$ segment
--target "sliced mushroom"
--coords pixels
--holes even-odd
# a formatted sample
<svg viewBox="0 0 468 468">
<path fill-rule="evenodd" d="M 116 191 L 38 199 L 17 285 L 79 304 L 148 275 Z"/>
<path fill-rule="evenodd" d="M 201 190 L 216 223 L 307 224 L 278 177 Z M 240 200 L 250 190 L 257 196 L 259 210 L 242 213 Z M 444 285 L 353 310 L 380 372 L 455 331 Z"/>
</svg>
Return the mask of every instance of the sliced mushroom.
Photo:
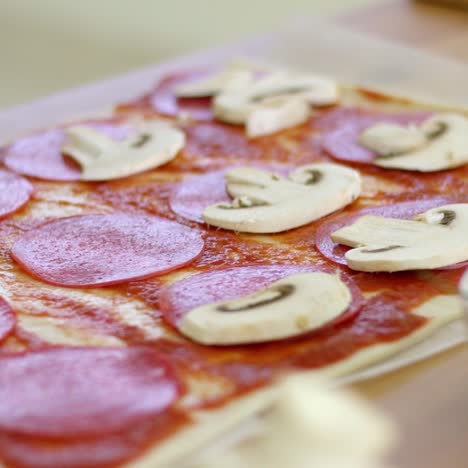
<svg viewBox="0 0 468 468">
<path fill-rule="evenodd" d="M 261 86 L 271 86 L 280 82 L 285 75 L 282 73 L 272 73 L 256 81 L 249 86 L 239 90 L 221 93 L 214 98 L 213 103 L 213 111 L 216 117 L 220 120 L 229 123 L 242 125 L 247 122 L 248 117 L 255 105 L 259 106 L 260 100 L 255 103 L 254 94 L 255 90 Z"/>
<path fill-rule="evenodd" d="M 200 80 L 183 83 L 174 88 L 175 96 L 189 98 L 214 96 L 222 92 L 245 88 L 253 82 L 255 70 L 252 64 L 235 62 L 224 69 L 212 75 Z"/>
<path fill-rule="evenodd" d="M 126 177 L 141 172 L 158 167 L 174 159 L 185 143 L 185 136 L 183 132 L 164 123 L 158 122 L 148 122 L 138 126 L 137 132 L 121 141 L 116 141 L 87 126 L 76 126 L 68 128 L 65 132 L 67 138 L 62 148 L 62 152 L 70 156 L 81 165 L 82 169 L 81 181 L 99 181 L 116 179 Z"/>
<path fill-rule="evenodd" d="M 468 203 L 447 205 L 432 209 L 418 216 L 413 220 L 405 220 L 372 216 L 363 216 L 354 223 L 335 232 L 331 236 L 333 241 L 354 248 L 346 253 L 345 257 L 349 267 L 355 270 L 370 272 L 390 272 L 408 270 L 439 268 L 468 260 Z"/>
<path fill-rule="evenodd" d="M 239 232 L 262 233 L 273 233 L 280 232 L 304 225 L 316 220 L 351 203 L 359 196 L 361 189 L 361 179 L 358 171 L 336 164 L 321 163 L 302 166 L 290 173 L 288 178 L 266 171 L 250 167 L 236 168 L 226 173 L 227 191 L 233 199 L 232 203 L 219 203 L 206 208 L 202 215 L 207 224 Z"/>
<path fill-rule="evenodd" d="M 255 343 L 276 340 L 303 334 L 322 327 L 335 319 L 345 312 L 351 303 L 351 294 L 348 288 L 337 276 L 325 273 L 305 273 L 288 277 L 274 283 L 268 287 L 239 299 L 197 307 L 185 315 L 180 326 L 180 331 L 196 342 L 213 345 L 226 345 Z"/>
<path fill-rule="evenodd" d="M 251 138 L 275 133 L 281 130 L 302 124 L 310 117 L 310 105 L 304 100 L 296 97 L 282 96 L 276 96 L 271 98 L 264 100 L 260 106 L 255 106 L 252 110 L 246 122 L 246 132 L 248 137 Z"/>
<path fill-rule="evenodd" d="M 384 460 L 391 448 L 395 445 L 397 432 L 392 422 L 365 401 L 347 390 L 342 389 L 309 373 L 303 373 L 287 377 L 270 388 L 271 393 L 254 404 L 264 411 L 243 422 L 241 429 L 233 436 L 231 431 L 226 444 L 214 443 L 206 450 L 191 458 L 190 468 L 383 468 L 386 464 Z M 254 396 L 250 395 L 248 403 L 252 406 Z M 232 412 L 236 411 L 236 416 L 240 412 L 237 406 Z M 230 421 L 226 415 L 221 422 Z M 243 405 L 240 410 L 248 406 L 246 401 Z"/>
<path fill-rule="evenodd" d="M 359 140 L 361 144 L 376 152 L 378 156 L 375 160 L 375 164 L 384 168 L 426 172 L 436 171 L 458 167 L 468 163 L 468 118 L 462 115 L 454 114 L 441 114 L 428 119 L 420 126 L 403 127 L 392 124 L 378 124 L 365 130 Z"/>
<path fill-rule="evenodd" d="M 414 125 L 406 127 L 391 123 L 379 123 L 366 129 L 361 135 L 359 141 L 362 145 L 372 150 L 381 157 L 391 157 L 407 153 L 423 147 L 427 142 L 426 137 L 422 130 Z"/>
<path fill-rule="evenodd" d="M 269 108 L 270 112 L 266 114 L 266 119 L 271 119 L 276 102 L 279 113 L 287 98 L 294 98 L 301 100 L 309 105 L 324 105 L 336 103 L 338 96 L 337 83 L 327 79 L 309 75 L 294 75 L 283 72 L 275 72 L 261 79 L 242 89 L 235 91 L 220 93 L 214 100 L 214 114 L 220 120 L 235 124 L 245 124 L 251 129 L 250 136 L 257 136 L 269 129 L 268 123 L 262 124 L 258 122 L 259 118 L 258 113 L 255 117 L 255 111 L 260 110 L 264 107 Z M 296 113 L 289 118 L 283 117 L 281 127 L 277 125 L 271 127 L 270 133 L 302 123 L 308 118 L 309 113 L 303 112 L 301 121 Z M 259 129 L 265 129 L 260 133 Z"/>
</svg>

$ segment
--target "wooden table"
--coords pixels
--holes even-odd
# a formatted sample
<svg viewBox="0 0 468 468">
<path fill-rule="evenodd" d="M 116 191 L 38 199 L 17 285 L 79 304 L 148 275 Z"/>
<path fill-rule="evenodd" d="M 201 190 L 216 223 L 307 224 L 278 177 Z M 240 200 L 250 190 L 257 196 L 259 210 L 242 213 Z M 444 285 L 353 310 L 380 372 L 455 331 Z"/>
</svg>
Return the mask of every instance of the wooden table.
<svg viewBox="0 0 468 468">
<path fill-rule="evenodd" d="M 382 3 L 378 2 L 365 8 L 354 10 L 347 14 L 341 16 L 338 21 L 353 28 L 414 47 L 425 49 L 433 53 L 450 57 L 468 63 L 468 0 L 466 9 L 450 8 L 420 1 L 400 0 L 395 0 Z"/>
<path fill-rule="evenodd" d="M 402 430 L 402 439 L 391 460 L 396 468 L 468 468 L 468 344 L 388 375 L 354 386 L 361 392 L 376 401 L 396 420 Z M 368 33 L 468 63 L 468 11 L 419 2 L 399 0 L 376 4 L 338 17 L 338 22 Z"/>
<path fill-rule="evenodd" d="M 354 388 L 378 404 L 399 426 L 401 439 L 391 458 L 394 468 L 468 468 L 468 345 L 463 345 L 429 359 L 373 380 L 355 385 Z"/>
</svg>

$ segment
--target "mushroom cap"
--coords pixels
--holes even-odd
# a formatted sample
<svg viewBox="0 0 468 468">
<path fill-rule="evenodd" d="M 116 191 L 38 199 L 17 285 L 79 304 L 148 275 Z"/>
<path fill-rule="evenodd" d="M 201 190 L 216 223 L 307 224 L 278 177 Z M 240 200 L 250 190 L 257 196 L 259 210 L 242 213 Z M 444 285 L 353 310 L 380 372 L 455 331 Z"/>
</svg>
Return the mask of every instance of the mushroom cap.
<svg viewBox="0 0 468 468">
<path fill-rule="evenodd" d="M 426 137 L 426 144 L 415 148 L 413 139 L 413 145 L 409 145 L 406 151 L 389 156 L 376 158 L 374 162 L 378 166 L 383 168 L 404 170 L 426 172 L 432 172 L 459 167 L 468 163 L 468 118 L 460 114 L 440 114 L 432 117 L 425 121 L 420 128 L 420 132 Z"/>
<path fill-rule="evenodd" d="M 88 181 L 94 181 L 111 180 L 125 177 L 154 168 L 158 167 L 174 159 L 185 144 L 185 136 L 182 131 L 162 122 L 144 122 L 137 126 L 136 132 L 120 141 L 116 141 L 102 134 L 90 127 L 80 125 L 68 128 L 65 132 L 67 138 L 62 148 L 62 152 L 68 155 L 78 162 L 82 168 L 81 180 Z"/>
<path fill-rule="evenodd" d="M 351 225 L 340 229 L 332 234 L 333 241 L 352 247 L 345 255 L 348 266 L 355 270 L 370 272 L 376 272 L 380 271 L 389 272 L 422 269 L 432 269 L 454 264 L 468 260 L 468 203 L 460 203 L 441 206 L 430 210 L 417 216 L 414 220 L 406 220 L 380 217 L 367 215 L 360 218 Z"/>
<path fill-rule="evenodd" d="M 357 171 L 337 164 L 319 163 L 302 166 L 290 173 L 288 178 L 266 171 L 250 167 L 237 168 L 226 173 L 227 193 L 235 199 L 232 204 L 219 203 L 206 208 L 203 213 L 203 219 L 210 225 L 241 232 L 262 233 L 271 233 L 280 232 L 301 226 L 316 220 L 351 203 L 359 196 L 361 189 L 361 178 Z"/>
</svg>

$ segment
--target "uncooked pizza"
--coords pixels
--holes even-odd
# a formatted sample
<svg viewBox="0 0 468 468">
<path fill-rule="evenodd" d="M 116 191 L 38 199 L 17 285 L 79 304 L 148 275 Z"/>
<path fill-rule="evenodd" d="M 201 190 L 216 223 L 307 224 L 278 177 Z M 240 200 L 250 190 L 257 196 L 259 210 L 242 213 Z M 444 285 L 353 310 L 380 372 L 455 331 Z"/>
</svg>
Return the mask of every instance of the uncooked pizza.
<svg viewBox="0 0 468 468">
<path fill-rule="evenodd" d="M 386 360 L 461 317 L 462 307 L 456 288 L 468 263 L 468 116 L 462 112 L 436 109 L 362 90 L 341 87 L 326 77 L 240 61 L 221 69 L 179 71 L 163 78 L 151 92 L 134 101 L 117 105 L 110 118 L 71 122 L 26 136 L 3 147 L 0 178 L 0 460 L 9 468 L 159 467 L 175 463 L 262 405 L 277 378 L 306 371 L 338 378 Z M 263 403 L 251 403 L 261 394 Z"/>
</svg>

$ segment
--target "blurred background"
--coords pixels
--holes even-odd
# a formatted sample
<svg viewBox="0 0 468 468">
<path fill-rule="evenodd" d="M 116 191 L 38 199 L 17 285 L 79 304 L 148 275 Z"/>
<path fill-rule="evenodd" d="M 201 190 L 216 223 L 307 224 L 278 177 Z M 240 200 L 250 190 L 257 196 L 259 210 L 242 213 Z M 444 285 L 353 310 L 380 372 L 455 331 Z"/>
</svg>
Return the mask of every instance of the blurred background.
<svg viewBox="0 0 468 468">
<path fill-rule="evenodd" d="M 290 17 L 302 13 L 310 15 L 331 15 L 362 5 L 383 0 L 136 0 L 0 0 L 0 108 L 26 102 L 37 97 L 106 77 L 182 54 L 239 39 L 249 35 L 272 30 Z"/>
</svg>

